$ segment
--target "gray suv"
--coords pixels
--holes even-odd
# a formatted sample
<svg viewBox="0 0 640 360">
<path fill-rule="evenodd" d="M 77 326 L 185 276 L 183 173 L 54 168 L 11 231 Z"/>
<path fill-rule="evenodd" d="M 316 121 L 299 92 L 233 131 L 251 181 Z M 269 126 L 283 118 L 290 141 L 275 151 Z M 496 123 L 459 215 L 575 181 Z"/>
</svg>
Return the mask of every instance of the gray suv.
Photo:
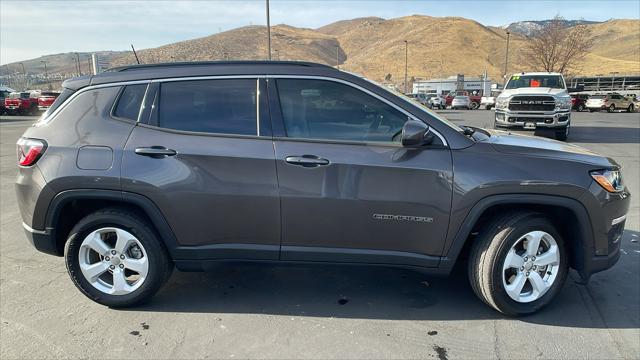
<svg viewBox="0 0 640 360">
<path fill-rule="evenodd" d="M 546 305 L 560 290 L 570 267 L 586 282 L 593 273 L 607 269 L 617 261 L 630 198 L 616 161 L 571 145 L 545 139 L 514 135 L 500 131 L 455 126 L 440 116 L 363 78 L 319 64 L 291 62 L 211 62 L 127 66 L 94 76 L 81 77 L 66 81 L 61 95 L 40 121 L 28 129 L 17 143 L 19 170 L 16 187 L 23 223 L 29 241 L 41 252 L 65 257 L 68 273 L 79 290 L 92 300 L 113 307 L 131 306 L 151 298 L 169 277 L 174 266 L 183 271 L 207 270 L 213 263 L 231 260 L 360 264 L 407 267 L 447 275 L 457 263 L 464 261 L 473 290 L 486 304 L 507 315 L 529 314 Z"/>
</svg>

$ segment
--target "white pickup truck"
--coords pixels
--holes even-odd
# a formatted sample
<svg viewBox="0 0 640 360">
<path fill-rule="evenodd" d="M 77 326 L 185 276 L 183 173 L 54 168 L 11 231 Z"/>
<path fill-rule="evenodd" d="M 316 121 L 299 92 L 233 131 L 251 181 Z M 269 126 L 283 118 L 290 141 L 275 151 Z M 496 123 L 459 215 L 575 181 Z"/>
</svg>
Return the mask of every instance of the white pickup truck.
<svg viewBox="0 0 640 360">
<path fill-rule="evenodd" d="M 572 103 L 563 77 L 560 73 L 540 72 L 513 74 L 506 84 L 503 91 L 495 100 L 495 127 L 518 128 L 529 130 L 544 129 L 552 132 L 557 140 L 565 141 L 569 135 Z"/>
</svg>

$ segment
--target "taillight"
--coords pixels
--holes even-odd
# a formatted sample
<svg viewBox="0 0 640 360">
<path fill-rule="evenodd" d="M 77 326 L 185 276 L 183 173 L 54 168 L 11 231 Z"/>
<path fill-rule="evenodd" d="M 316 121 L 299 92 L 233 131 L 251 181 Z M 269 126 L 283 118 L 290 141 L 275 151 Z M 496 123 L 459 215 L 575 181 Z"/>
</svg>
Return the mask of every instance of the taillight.
<svg viewBox="0 0 640 360">
<path fill-rule="evenodd" d="M 45 151 L 47 146 L 45 141 L 37 139 L 24 138 L 20 138 L 17 143 L 17 147 L 18 165 L 27 167 L 34 165 L 43 154 Z"/>
</svg>

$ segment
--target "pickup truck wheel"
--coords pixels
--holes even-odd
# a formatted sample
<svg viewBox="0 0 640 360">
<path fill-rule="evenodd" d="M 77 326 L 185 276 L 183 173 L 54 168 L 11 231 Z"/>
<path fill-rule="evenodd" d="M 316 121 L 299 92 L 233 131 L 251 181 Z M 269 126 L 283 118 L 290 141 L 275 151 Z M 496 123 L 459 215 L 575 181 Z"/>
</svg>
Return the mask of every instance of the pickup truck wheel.
<svg viewBox="0 0 640 360">
<path fill-rule="evenodd" d="M 568 273 L 568 260 L 563 240 L 551 222 L 542 214 L 531 212 L 517 212 L 496 217 L 480 230 L 479 236 L 472 245 L 468 268 L 469 278 L 473 289 L 477 296 L 487 304 L 501 313 L 514 316 L 534 313 L 549 303 L 561 289 Z"/>
<path fill-rule="evenodd" d="M 162 244 L 146 221 L 133 213 L 123 209 L 112 208 L 97 211 L 80 220 L 71 231 L 64 252 L 67 270 L 76 287 L 86 296 L 96 302 L 111 307 L 126 307 L 140 304 L 150 299 L 160 288 L 170 276 L 173 266 Z"/>
<path fill-rule="evenodd" d="M 470 107 L 468 107 L 472 110 L 474 110 L 478 109 L 479 105 L 477 102 L 471 102 Z"/>
<path fill-rule="evenodd" d="M 580 112 L 584 111 L 585 108 L 583 104 L 579 104 L 577 108 L 577 111 Z"/>
<path fill-rule="evenodd" d="M 555 132 L 555 139 L 561 141 L 566 141 L 568 138 L 570 130 L 570 126 L 568 124 L 564 129 Z"/>
</svg>

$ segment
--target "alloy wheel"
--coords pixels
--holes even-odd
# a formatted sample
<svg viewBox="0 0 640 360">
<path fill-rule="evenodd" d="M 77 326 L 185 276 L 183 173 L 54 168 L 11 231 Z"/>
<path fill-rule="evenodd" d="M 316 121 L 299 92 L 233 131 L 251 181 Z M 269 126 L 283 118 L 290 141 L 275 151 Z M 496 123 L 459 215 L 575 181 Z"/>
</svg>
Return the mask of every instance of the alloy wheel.
<svg viewBox="0 0 640 360">
<path fill-rule="evenodd" d="M 541 298 L 551 287 L 556 279 L 560 269 L 560 249 L 555 239 L 550 234 L 543 231 L 533 231 L 524 235 L 517 240 L 508 252 L 503 264 L 503 274 L 502 278 L 504 288 L 510 298 L 519 303 L 529 303 Z"/>
<path fill-rule="evenodd" d="M 132 234 L 122 229 L 113 227 L 104 227 L 96 230 L 87 235 L 82 242 L 79 252 L 79 263 L 82 274 L 93 287 L 106 294 L 115 295 L 126 295 L 136 290 L 144 283 L 149 271 L 149 263 L 147 253 L 138 239 Z"/>
</svg>

